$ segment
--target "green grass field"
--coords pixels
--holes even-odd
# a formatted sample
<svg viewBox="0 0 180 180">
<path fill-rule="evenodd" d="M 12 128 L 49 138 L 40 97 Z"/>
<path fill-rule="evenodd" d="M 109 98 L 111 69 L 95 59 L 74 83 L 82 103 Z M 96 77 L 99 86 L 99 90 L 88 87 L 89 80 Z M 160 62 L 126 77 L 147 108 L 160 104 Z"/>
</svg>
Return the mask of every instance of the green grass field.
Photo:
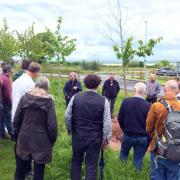
<svg viewBox="0 0 180 180">
<path fill-rule="evenodd" d="M 56 111 L 58 119 L 58 137 L 53 150 L 53 161 L 46 166 L 45 175 L 45 180 L 70 180 L 70 173 L 71 151 L 71 139 L 68 135 L 65 127 L 64 122 L 65 102 L 63 94 L 62 89 L 64 85 L 65 81 L 60 82 L 56 79 L 51 79 L 51 84 L 52 88 L 51 91 L 55 98 Z M 146 155 L 142 171 L 138 174 L 134 169 L 132 163 L 132 153 L 131 153 L 127 163 L 121 162 L 119 159 L 119 152 L 108 149 L 105 152 L 105 180 L 149 180 L 149 155 Z M 14 143 L 9 140 L 1 140 L 0 143 L 0 180 L 12 180 L 14 176 L 15 169 L 14 150 Z M 118 97 L 115 107 L 115 115 L 117 115 L 120 105 L 124 95 L 124 92 L 121 91 Z M 83 180 L 84 180 L 84 165 L 83 167 Z M 101 86 L 98 90 L 99 94 L 101 91 Z"/>
</svg>

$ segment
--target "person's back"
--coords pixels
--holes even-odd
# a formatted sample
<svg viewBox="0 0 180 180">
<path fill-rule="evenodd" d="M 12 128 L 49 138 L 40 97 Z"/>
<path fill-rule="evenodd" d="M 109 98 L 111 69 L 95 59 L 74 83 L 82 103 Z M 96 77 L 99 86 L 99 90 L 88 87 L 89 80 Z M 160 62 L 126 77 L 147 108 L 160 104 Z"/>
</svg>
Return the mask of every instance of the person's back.
<svg viewBox="0 0 180 180">
<path fill-rule="evenodd" d="M 140 82 L 135 84 L 134 88 L 135 96 L 130 98 L 125 99 L 122 103 L 119 112 L 118 119 L 120 126 L 124 132 L 121 143 L 120 158 L 120 160 L 127 160 L 131 148 L 133 148 L 134 152 L 133 163 L 136 169 L 140 170 L 142 166 L 142 162 L 147 149 L 148 141 L 148 136 L 146 132 L 146 119 L 148 112 L 150 108 L 150 103 L 146 102 L 143 98 L 145 94 L 146 90 L 146 86 L 144 83 Z"/>
<path fill-rule="evenodd" d="M 97 94 L 97 89 L 101 81 L 100 77 L 94 74 L 90 74 L 85 77 L 84 81 L 87 91 L 83 93 L 78 94 L 72 97 L 67 107 L 65 114 L 65 122 L 68 132 L 72 134 L 72 147 L 73 151 L 71 167 L 71 180 L 81 180 L 81 173 L 82 163 L 84 159 L 84 156 L 86 156 L 86 180 L 91 179 L 96 179 L 97 171 L 98 160 L 99 158 L 100 148 L 110 139 L 112 131 L 111 122 L 110 111 L 110 107 L 108 101 L 103 97 Z"/>
<path fill-rule="evenodd" d="M 119 115 L 118 119 L 120 120 L 120 124 L 123 131 L 126 135 L 139 137 L 143 136 L 147 136 L 146 129 L 146 120 L 147 114 L 150 108 L 150 103 L 149 103 L 140 97 L 131 97 L 126 99 L 125 99 L 122 104 L 122 108 L 119 114 Z"/>
<path fill-rule="evenodd" d="M 76 136 L 89 138 L 91 139 L 102 138 L 103 124 L 103 114 L 104 110 L 105 98 L 101 96 L 94 92 L 90 91 L 85 91 L 87 92 L 81 93 L 79 94 L 74 97 L 73 110 L 72 108 L 73 113 L 72 120 L 72 134 Z"/>
</svg>

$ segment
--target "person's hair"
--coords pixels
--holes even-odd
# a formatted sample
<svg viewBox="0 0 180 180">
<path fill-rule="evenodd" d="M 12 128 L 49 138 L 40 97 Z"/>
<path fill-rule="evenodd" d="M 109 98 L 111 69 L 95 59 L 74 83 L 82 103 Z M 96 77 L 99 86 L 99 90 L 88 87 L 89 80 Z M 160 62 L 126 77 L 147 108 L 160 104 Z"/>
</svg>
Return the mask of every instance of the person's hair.
<svg viewBox="0 0 180 180">
<path fill-rule="evenodd" d="M 2 66 L 2 70 L 4 74 L 5 73 L 11 72 L 12 68 L 12 66 L 8 64 L 6 64 Z"/>
<path fill-rule="evenodd" d="M 33 62 L 32 62 L 29 66 L 27 70 L 31 72 L 31 73 L 35 73 L 39 72 L 41 68 L 40 64 Z"/>
<path fill-rule="evenodd" d="M 169 91 L 177 93 L 179 90 L 178 84 L 176 80 L 170 80 L 166 82 L 165 85 L 165 89 Z"/>
<path fill-rule="evenodd" d="M 178 82 L 178 88 L 180 92 L 180 82 Z"/>
<path fill-rule="evenodd" d="M 23 59 L 21 66 L 23 70 L 27 70 L 29 66 L 32 62 L 32 60 L 28 59 L 24 60 Z"/>
<path fill-rule="evenodd" d="M 44 77 L 46 76 L 41 76 L 36 80 L 35 85 L 35 87 L 42 89 L 46 90 L 44 91 L 49 91 L 50 87 L 50 83 L 48 79 L 49 78 Z"/>
<path fill-rule="evenodd" d="M 70 72 L 69 75 L 69 79 L 71 75 L 72 77 L 72 75 L 75 76 L 76 80 L 78 77 L 78 75 L 74 72 Z"/>
<path fill-rule="evenodd" d="M 86 87 L 86 88 L 91 89 L 97 89 L 99 85 L 101 82 L 101 78 L 98 76 L 94 74 L 91 74 L 87 75 L 84 79 L 84 83 Z"/>
<path fill-rule="evenodd" d="M 145 95 L 146 91 L 146 85 L 144 83 L 140 82 L 136 83 L 134 87 L 136 93 L 137 92 L 138 94 Z"/>
</svg>

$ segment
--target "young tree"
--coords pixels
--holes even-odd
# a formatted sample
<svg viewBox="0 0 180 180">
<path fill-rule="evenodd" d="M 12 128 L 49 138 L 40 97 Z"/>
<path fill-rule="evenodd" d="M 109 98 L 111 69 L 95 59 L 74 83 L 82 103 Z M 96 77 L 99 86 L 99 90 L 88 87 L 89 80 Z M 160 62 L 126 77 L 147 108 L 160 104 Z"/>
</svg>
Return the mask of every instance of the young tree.
<svg viewBox="0 0 180 180">
<path fill-rule="evenodd" d="M 6 19 L 3 19 L 3 26 L 0 30 L 0 59 L 4 61 L 10 61 L 10 60 L 16 53 L 16 40 L 13 36 L 13 33 L 9 31 L 8 25 Z"/>
</svg>

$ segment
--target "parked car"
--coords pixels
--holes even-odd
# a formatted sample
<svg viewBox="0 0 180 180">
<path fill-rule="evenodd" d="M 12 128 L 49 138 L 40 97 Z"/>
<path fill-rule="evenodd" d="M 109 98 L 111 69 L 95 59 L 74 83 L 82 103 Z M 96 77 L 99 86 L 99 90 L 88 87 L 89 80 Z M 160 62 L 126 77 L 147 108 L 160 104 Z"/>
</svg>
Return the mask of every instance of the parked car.
<svg viewBox="0 0 180 180">
<path fill-rule="evenodd" d="M 161 68 L 156 71 L 156 75 L 165 76 L 178 76 L 178 73 L 176 71 L 169 68 Z"/>
</svg>

